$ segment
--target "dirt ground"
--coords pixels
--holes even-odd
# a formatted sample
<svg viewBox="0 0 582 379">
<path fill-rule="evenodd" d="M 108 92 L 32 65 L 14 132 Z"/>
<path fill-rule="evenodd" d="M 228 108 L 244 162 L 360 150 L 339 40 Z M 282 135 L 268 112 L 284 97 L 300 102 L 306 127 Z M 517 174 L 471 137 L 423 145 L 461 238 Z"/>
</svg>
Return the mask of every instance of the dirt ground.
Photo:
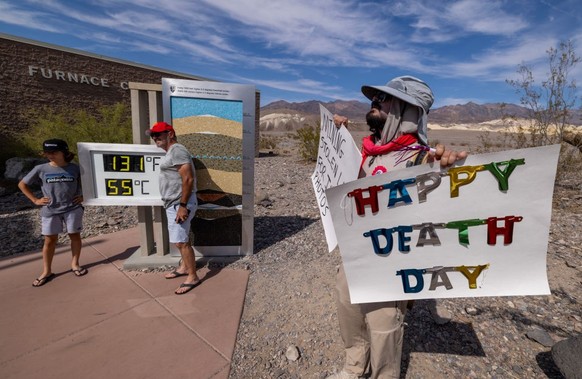
<svg viewBox="0 0 582 379">
<path fill-rule="evenodd" d="M 438 143 L 445 145 L 448 148 L 456 150 L 465 150 L 472 153 L 477 153 L 484 152 L 487 147 L 489 151 L 498 150 L 504 150 L 503 145 L 503 137 L 502 133 L 481 131 L 461 130 L 429 130 L 429 137 L 432 146 Z M 294 137 L 297 133 L 290 131 L 261 131 L 261 136 L 273 139 L 277 141 L 277 146 L 274 150 L 275 153 L 285 155 L 291 155 L 295 154 L 298 147 L 298 142 Z M 361 139 L 370 133 L 366 131 L 351 131 L 352 136 L 357 146 L 361 148 Z M 265 153 L 269 150 L 261 150 Z"/>
</svg>

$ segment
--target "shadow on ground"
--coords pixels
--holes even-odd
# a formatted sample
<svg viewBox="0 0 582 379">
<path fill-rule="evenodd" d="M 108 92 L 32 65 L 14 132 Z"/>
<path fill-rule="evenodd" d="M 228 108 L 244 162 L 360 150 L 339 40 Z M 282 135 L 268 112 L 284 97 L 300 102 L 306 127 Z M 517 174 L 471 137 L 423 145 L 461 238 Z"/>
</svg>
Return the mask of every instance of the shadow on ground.
<svg viewBox="0 0 582 379">
<path fill-rule="evenodd" d="M 256 254 L 280 241 L 285 239 L 299 232 L 318 220 L 316 219 L 294 216 L 260 216 L 254 218 L 254 253 Z"/>
<path fill-rule="evenodd" d="M 413 308 L 406 315 L 406 322 L 402 358 L 401 377 L 405 376 L 410 360 L 410 354 L 418 352 L 432 353 L 463 356 L 471 356 L 486 357 L 485 352 L 474 329 L 471 324 L 456 322 L 449 322 L 443 325 L 437 325 L 432 315 L 437 302 L 433 299 L 415 301 Z"/>
</svg>

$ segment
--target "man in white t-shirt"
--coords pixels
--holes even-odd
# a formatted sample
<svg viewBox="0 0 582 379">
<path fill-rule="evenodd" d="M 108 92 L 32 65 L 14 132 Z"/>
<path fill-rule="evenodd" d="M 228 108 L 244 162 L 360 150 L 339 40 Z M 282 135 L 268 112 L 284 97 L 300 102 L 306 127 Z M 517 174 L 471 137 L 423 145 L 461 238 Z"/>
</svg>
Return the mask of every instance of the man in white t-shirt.
<svg viewBox="0 0 582 379">
<path fill-rule="evenodd" d="M 194 251 L 189 240 L 190 223 L 194 216 L 197 206 L 195 170 L 191 155 L 185 147 L 177 142 L 175 131 L 171 125 L 165 122 L 157 122 L 145 133 L 150 136 L 157 146 L 165 150 L 166 154 L 160 162 L 160 178 L 159 183 L 160 191 L 167 217 L 170 243 L 174 243 L 179 250 L 182 258 L 179 267 L 166 275 L 166 279 L 171 279 L 182 276 L 187 276 L 186 280 L 174 291 L 179 295 L 187 293 L 201 283 L 196 273 L 196 265 Z"/>
</svg>

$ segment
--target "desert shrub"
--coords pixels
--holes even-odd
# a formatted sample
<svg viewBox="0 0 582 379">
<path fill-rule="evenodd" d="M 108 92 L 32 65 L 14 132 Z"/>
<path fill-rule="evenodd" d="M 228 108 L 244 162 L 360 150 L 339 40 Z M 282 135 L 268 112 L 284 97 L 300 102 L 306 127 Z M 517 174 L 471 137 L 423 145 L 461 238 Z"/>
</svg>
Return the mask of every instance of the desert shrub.
<svg viewBox="0 0 582 379">
<path fill-rule="evenodd" d="M 308 161 L 317 161 L 320 135 L 320 129 L 319 125 L 316 127 L 305 125 L 304 127 L 297 130 L 297 134 L 299 141 L 299 153 L 302 158 Z"/>
<path fill-rule="evenodd" d="M 116 104 L 99 108 L 97 117 L 84 110 L 76 110 L 69 112 L 54 112 L 50 110 L 42 110 L 29 115 L 31 122 L 31 128 L 22 138 L 23 145 L 30 151 L 41 151 L 43 141 L 52 138 L 64 139 L 68 143 L 70 151 L 77 154 L 77 142 L 125 143 L 132 143 L 131 115 L 128 106 L 121 103 Z"/>
<path fill-rule="evenodd" d="M 478 153 L 486 153 L 498 151 L 502 150 L 506 145 L 502 142 L 496 142 L 497 137 L 502 133 L 492 133 L 488 130 L 478 136 L 480 143 L 475 152 Z M 500 137 L 504 138 L 503 135 Z"/>
<path fill-rule="evenodd" d="M 507 80 L 508 84 L 514 87 L 516 92 L 521 95 L 520 100 L 521 104 L 530 110 L 530 122 L 527 127 L 519 126 L 514 126 L 508 130 L 511 141 L 515 147 L 533 147 L 560 143 L 562 146 L 560 160 L 558 164 L 558 175 L 573 169 L 579 171 L 582 167 L 582 162 L 578 159 L 580 150 L 580 137 L 572 137 L 578 134 L 569 123 L 570 119 L 578 101 L 576 90 L 576 81 L 569 76 L 581 59 L 575 52 L 571 41 L 561 42 L 557 48 L 551 47 L 547 52 L 549 60 L 549 74 L 539 85 L 535 81 L 532 69 L 524 64 L 518 65 L 518 72 L 521 77 L 515 80 Z"/>
<path fill-rule="evenodd" d="M 547 50 L 549 67 L 547 77 L 538 84 L 535 79 L 532 68 L 524 64 L 520 64 L 517 71 L 519 75 L 519 79 L 507 80 L 508 84 L 514 87 L 516 93 L 520 95 L 520 103 L 528 109 L 531 121 L 526 129 L 522 126 L 514 127 L 511 131 L 515 137 L 516 147 L 532 147 L 560 143 L 564 141 L 564 137 L 569 127 L 569 121 L 578 99 L 576 93 L 576 81 L 568 76 L 580 61 L 580 57 L 576 55 L 572 42 L 560 42 L 557 48 L 552 47 Z"/>
<path fill-rule="evenodd" d="M 270 150 L 274 150 L 277 148 L 277 144 L 278 142 L 276 138 L 272 136 L 268 136 L 262 135 L 260 137 L 259 145 L 260 149 Z"/>
</svg>

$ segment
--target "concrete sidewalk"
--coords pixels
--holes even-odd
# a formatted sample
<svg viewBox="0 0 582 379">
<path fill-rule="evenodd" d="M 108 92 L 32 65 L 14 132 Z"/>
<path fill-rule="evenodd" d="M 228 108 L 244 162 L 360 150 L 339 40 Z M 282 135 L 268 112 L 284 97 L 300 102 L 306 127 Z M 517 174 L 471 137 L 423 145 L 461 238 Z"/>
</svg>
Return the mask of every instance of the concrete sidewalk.
<svg viewBox="0 0 582 379">
<path fill-rule="evenodd" d="M 145 273 L 120 270 L 124 262 L 138 247 L 138 233 L 137 228 L 83 240 L 81 263 L 90 272 L 82 277 L 76 277 L 70 270 L 70 251 L 68 246 L 59 246 L 53 264 L 54 279 L 42 287 L 34 288 L 31 284 L 42 270 L 42 255 L 38 252 L 0 259 L 0 378 L 61 378 L 94 378 L 98 379 L 135 378 L 228 378 L 249 275 L 248 271 L 224 269 L 209 271 L 206 267 L 197 271 L 204 282 L 186 295 L 177 296 L 173 292 L 183 278 L 167 280 L 159 273 Z"/>
</svg>

